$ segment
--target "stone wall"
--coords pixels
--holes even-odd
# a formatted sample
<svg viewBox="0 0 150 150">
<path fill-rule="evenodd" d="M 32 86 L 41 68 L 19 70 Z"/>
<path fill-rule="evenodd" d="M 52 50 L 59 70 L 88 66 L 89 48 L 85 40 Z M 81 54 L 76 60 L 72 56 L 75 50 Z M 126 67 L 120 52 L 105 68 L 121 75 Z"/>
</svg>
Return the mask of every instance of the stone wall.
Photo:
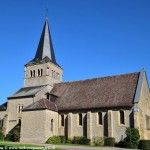
<svg viewBox="0 0 150 150">
<path fill-rule="evenodd" d="M 117 142 L 121 140 L 121 139 L 125 137 L 125 133 L 126 127 L 133 127 L 133 119 L 132 110 L 124 109 L 125 119 L 125 123 L 124 125 L 120 124 L 120 121 L 119 110 L 102 110 L 92 111 L 87 112 L 83 111 L 76 112 L 64 113 L 65 119 L 66 121 L 67 119 L 67 125 L 65 122 L 65 127 L 61 126 L 61 116 L 60 115 L 63 114 L 63 113 L 60 114 L 59 117 L 59 135 L 64 135 L 69 137 L 70 138 L 74 137 L 75 136 L 86 136 L 86 137 L 91 139 L 95 136 L 103 137 L 106 136 L 115 137 L 115 138 Z M 79 124 L 79 116 L 78 118 L 79 113 L 82 113 L 83 119 L 83 124 L 81 127 Z M 99 124 L 98 121 L 98 112 L 102 112 L 102 124 Z M 66 134 L 66 130 L 67 128 L 67 132 Z"/>
<path fill-rule="evenodd" d="M 18 124 L 18 119 L 21 118 L 22 118 L 22 112 L 18 113 L 18 109 L 17 111 L 19 105 L 23 105 L 23 107 L 25 107 L 33 103 L 33 98 L 23 98 L 19 99 L 14 99 L 8 100 L 7 108 L 8 116 L 8 132 Z"/>
<path fill-rule="evenodd" d="M 59 113 L 48 110 L 40 110 L 36 111 L 26 111 L 22 113 L 22 120 L 21 133 L 21 137 L 20 141 L 23 142 L 37 142 L 42 143 L 46 142 L 49 137 L 54 135 L 58 135 L 58 114 Z M 51 130 L 51 121 L 53 118 L 53 130 Z"/>
<path fill-rule="evenodd" d="M 19 105 L 23 106 L 23 108 L 24 108 L 29 105 L 32 104 L 37 101 L 43 98 L 46 98 L 46 94 L 44 93 L 51 92 L 49 91 L 53 88 L 52 87 L 48 85 L 36 94 L 35 97 L 23 98 L 18 98 L 18 99 L 16 98 L 8 100 L 7 108 L 8 120 L 8 132 L 18 124 L 18 119 L 21 119 L 22 117 L 22 112 L 18 113 L 18 109 Z M 5 116 L 3 115 L 7 113 L 1 113 L 0 111 L 0 116 Z"/>
<path fill-rule="evenodd" d="M 150 97 L 148 84 L 146 76 L 146 74 L 144 74 L 144 76 L 142 84 L 142 88 L 141 90 L 139 103 L 138 103 L 134 105 L 138 108 L 138 112 L 134 112 L 135 116 L 134 114 L 135 119 L 134 117 L 135 123 L 135 127 L 139 129 L 140 134 L 140 138 L 143 139 L 150 139 L 149 137 L 150 137 L 149 133 L 150 133 L 147 129 L 147 120 L 146 122 L 147 116 L 150 116 Z"/>
<path fill-rule="evenodd" d="M 63 71 L 61 68 L 52 63 L 48 62 L 48 63 L 41 64 L 30 66 L 25 67 L 25 73 L 24 86 L 27 87 L 33 86 L 44 85 L 48 84 L 52 86 L 53 86 L 54 83 L 58 83 L 62 81 Z M 38 76 L 38 69 L 43 69 L 43 73 L 42 76 Z M 33 71 L 31 70 L 35 70 L 35 77 L 31 77 L 30 71 Z M 55 76 L 51 73 L 54 71 L 55 71 Z M 57 72 L 57 76 L 56 78 L 56 74 Z"/>
</svg>

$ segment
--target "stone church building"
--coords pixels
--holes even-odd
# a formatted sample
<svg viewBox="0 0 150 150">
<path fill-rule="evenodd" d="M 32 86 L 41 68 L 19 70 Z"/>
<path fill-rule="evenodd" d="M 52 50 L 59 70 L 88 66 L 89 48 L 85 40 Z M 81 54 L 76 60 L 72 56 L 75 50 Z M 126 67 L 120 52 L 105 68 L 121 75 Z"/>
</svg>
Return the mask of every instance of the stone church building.
<svg viewBox="0 0 150 150">
<path fill-rule="evenodd" d="M 6 136 L 20 121 L 21 125 L 21 142 L 45 142 L 50 137 L 54 135 L 63 135 L 69 138 L 76 136 L 84 136 L 92 140 L 93 136 L 105 137 L 103 136 L 114 137 L 118 141 L 122 140 L 125 136 L 126 127 L 131 127 L 139 129 L 141 139 L 150 139 L 150 96 L 148 83 L 145 70 L 144 69 L 139 72 L 137 72 L 126 74 L 77 81 L 67 82 L 62 82 L 63 70 L 61 66 L 57 62 L 55 56 L 48 23 L 48 19 L 46 19 L 35 57 L 24 66 L 25 73 L 24 82 L 24 86 L 8 98 L 6 102 L 0 106 L 0 123 L 3 127 L 3 131 Z"/>
</svg>

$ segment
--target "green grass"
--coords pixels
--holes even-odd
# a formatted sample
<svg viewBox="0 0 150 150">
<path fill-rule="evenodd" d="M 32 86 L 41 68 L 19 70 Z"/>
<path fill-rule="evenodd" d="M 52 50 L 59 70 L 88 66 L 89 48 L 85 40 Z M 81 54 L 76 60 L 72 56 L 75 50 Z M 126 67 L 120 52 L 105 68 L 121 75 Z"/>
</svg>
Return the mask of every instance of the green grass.
<svg viewBox="0 0 150 150">
<path fill-rule="evenodd" d="M 47 146 L 43 147 L 45 146 L 40 146 L 29 144 L 18 144 L 14 143 L 13 145 L 13 143 L 5 142 L 0 141 L 0 148 L 4 147 L 2 148 L 5 149 L 12 149 L 10 148 L 14 149 L 13 148 L 17 150 L 18 149 L 23 150 L 21 149 L 26 150 L 26 149 L 31 150 L 45 150 L 43 149 L 49 150 L 53 150 L 52 147 L 53 146 Z M 55 150 L 63 150 L 61 149 L 55 148 Z"/>
</svg>

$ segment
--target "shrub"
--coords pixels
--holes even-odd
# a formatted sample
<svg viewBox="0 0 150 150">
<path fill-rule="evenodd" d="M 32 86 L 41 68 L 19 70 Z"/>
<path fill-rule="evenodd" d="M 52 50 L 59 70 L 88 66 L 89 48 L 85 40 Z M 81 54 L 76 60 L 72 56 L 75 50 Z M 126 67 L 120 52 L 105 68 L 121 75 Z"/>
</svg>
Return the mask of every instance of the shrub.
<svg viewBox="0 0 150 150">
<path fill-rule="evenodd" d="M 61 138 L 58 136 L 53 136 L 49 138 L 46 142 L 46 143 L 51 144 L 57 144 L 61 143 Z"/>
<path fill-rule="evenodd" d="M 82 144 L 89 145 L 90 144 L 90 140 L 85 137 L 73 137 L 73 139 L 68 138 L 68 139 L 64 136 L 53 136 L 49 138 L 46 142 L 46 143 L 51 144 L 58 144 L 63 143 L 78 144 Z"/>
<path fill-rule="evenodd" d="M 118 141 L 120 142 L 115 143 L 115 147 L 123 147 L 123 141 Z"/>
<path fill-rule="evenodd" d="M 110 146 L 114 147 L 115 143 L 115 138 L 111 137 L 105 137 L 104 140 L 104 145 L 106 146 Z"/>
<path fill-rule="evenodd" d="M 4 140 L 4 136 L 2 131 L 2 127 L 0 125 L 0 140 Z"/>
<path fill-rule="evenodd" d="M 95 146 L 103 146 L 104 144 L 104 137 L 93 137 L 93 143 L 91 143 Z"/>
<path fill-rule="evenodd" d="M 150 150 L 150 140 L 140 140 L 139 145 L 139 147 L 137 148 L 144 150 Z"/>
<path fill-rule="evenodd" d="M 13 135 L 14 134 L 8 133 L 4 139 L 6 141 L 13 141 Z"/>
<path fill-rule="evenodd" d="M 90 143 L 90 139 L 85 138 L 87 137 L 74 136 L 72 140 L 72 144 L 82 144 L 89 145 Z"/>
<path fill-rule="evenodd" d="M 68 138 L 66 142 L 70 144 L 74 143 L 72 142 L 74 141 L 70 138 Z"/>
<path fill-rule="evenodd" d="M 60 138 L 60 142 L 63 143 L 67 143 L 67 138 L 64 136 L 59 136 Z"/>
<path fill-rule="evenodd" d="M 136 148 L 134 149 L 138 148 L 139 142 L 140 137 L 138 129 L 134 128 L 126 128 L 126 133 L 127 137 L 123 140 L 123 147 L 128 148 Z"/>
</svg>

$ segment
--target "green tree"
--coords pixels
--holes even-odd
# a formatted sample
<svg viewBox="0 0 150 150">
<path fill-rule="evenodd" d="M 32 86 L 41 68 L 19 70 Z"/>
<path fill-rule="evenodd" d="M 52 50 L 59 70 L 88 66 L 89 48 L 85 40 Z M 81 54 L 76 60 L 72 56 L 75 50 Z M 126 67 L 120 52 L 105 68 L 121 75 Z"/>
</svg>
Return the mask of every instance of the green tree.
<svg viewBox="0 0 150 150">
<path fill-rule="evenodd" d="M 123 144 L 123 146 L 127 148 L 134 148 L 134 149 L 138 148 L 140 136 L 139 134 L 139 130 L 135 128 L 126 128 L 126 136 L 128 136 L 124 139 Z"/>
</svg>

